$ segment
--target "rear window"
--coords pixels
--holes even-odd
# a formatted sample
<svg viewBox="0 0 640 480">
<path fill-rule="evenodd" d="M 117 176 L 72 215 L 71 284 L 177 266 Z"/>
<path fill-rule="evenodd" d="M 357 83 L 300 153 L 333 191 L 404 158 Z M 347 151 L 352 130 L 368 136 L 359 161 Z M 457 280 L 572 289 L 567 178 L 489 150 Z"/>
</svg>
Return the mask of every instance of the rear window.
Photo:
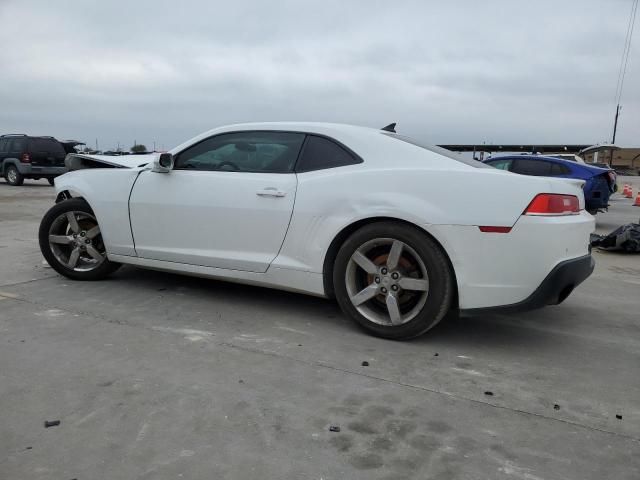
<svg viewBox="0 0 640 480">
<path fill-rule="evenodd" d="M 317 170 L 333 168 L 361 163 L 361 160 L 341 146 L 329 139 L 312 135 L 309 135 L 304 145 L 301 158 L 296 167 L 296 172 L 300 173 Z"/>
<path fill-rule="evenodd" d="M 551 176 L 551 162 L 543 160 L 525 159 L 517 159 L 514 164 L 511 171 L 520 174 L 534 176 Z"/>
<path fill-rule="evenodd" d="M 571 173 L 569 168 L 565 165 L 557 164 L 553 163 L 551 169 L 551 175 L 554 176 L 567 175 Z"/>
<path fill-rule="evenodd" d="M 31 138 L 30 141 L 30 150 L 33 152 L 50 152 L 57 155 L 66 155 L 66 152 L 64 148 L 61 143 L 54 139 L 38 138 Z"/>
<path fill-rule="evenodd" d="M 379 132 L 390 137 L 413 145 L 424 149 L 447 157 L 458 162 L 477 168 L 492 168 L 490 166 L 476 160 L 465 158 L 452 152 L 452 151 L 433 145 L 424 144 L 411 138 L 404 136 L 388 132 Z"/>
</svg>

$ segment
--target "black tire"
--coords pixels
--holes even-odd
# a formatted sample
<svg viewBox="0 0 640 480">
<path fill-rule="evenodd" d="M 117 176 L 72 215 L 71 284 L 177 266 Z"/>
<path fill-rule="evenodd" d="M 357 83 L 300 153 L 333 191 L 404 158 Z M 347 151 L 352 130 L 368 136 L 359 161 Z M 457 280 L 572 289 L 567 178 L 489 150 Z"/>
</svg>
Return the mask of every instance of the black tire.
<svg viewBox="0 0 640 480">
<path fill-rule="evenodd" d="M 52 186 L 54 186 L 54 178 L 47 178 L 48 183 Z"/>
<path fill-rule="evenodd" d="M 4 176 L 7 183 L 13 186 L 21 186 L 24 182 L 24 177 L 19 171 L 15 165 L 9 165 L 5 170 Z"/>
<path fill-rule="evenodd" d="M 89 205 L 85 200 L 77 198 L 71 198 L 58 203 L 49 209 L 44 216 L 41 222 L 39 230 L 39 242 L 41 251 L 44 257 L 51 267 L 59 273 L 64 276 L 74 280 L 86 280 L 90 281 L 103 279 L 118 269 L 122 265 L 106 259 L 98 266 L 95 269 L 87 271 L 77 271 L 60 262 L 53 253 L 49 240 L 49 232 L 54 221 L 61 215 L 72 211 L 79 212 L 83 212 L 93 216 L 94 215 Z M 99 233 L 97 239 L 102 236 Z"/>
<path fill-rule="evenodd" d="M 388 339 L 405 340 L 420 336 L 438 324 L 451 308 L 454 292 L 454 276 L 447 258 L 439 245 L 424 232 L 407 224 L 392 222 L 381 222 L 364 226 L 351 235 L 340 248 L 334 264 L 333 281 L 336 299 L 344 313 L 371 334 Z M 399 240 L 410 247 L 421 259 L 428 272 L 429 286 L 426 301 L 415 317 L 400 325 L 382 325 L 370 320 L 358 311 L 351 301 L 346 286 L 347 266 L 354 252 L 371 240 L 382 238 Z"/>
</svg>

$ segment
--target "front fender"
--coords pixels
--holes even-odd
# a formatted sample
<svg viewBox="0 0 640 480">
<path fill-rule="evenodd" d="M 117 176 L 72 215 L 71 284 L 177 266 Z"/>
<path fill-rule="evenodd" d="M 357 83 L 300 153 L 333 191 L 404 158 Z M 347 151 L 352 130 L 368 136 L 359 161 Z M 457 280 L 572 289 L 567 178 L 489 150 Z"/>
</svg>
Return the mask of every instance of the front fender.
<svg viewBox="0 0 640 480">
<path fill-rule="evenodd" d="M 56 192 L 59 198 L 68 196 L 84 198 L 92 209 L 100 226 L 103 240 L 108 254 L 126 255 L 135 256 L 134 241 L 131 230 L 129 218 L 128 200 L 135 181 L 140 173 L 140 169 L 115 169 L 89 169 L 70 172 L 56 178 L 55 183 Z"/>
</svg>

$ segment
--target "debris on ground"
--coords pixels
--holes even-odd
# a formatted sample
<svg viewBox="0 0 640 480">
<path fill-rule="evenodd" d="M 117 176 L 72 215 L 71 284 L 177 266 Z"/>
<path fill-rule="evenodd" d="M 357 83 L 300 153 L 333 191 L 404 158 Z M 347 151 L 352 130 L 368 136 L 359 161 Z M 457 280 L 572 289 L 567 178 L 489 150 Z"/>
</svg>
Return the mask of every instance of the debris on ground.
<svg viewBox="0 0 640 480">
<path fill-rule="evenodd" d="M 640 253 L 640 223 L 630 223 L 621 226 L 607 235 L 603 235 L 591 234 L 590 239 L 590 243 L 592 247 L 596 247 L 603 250 L 612 251 L 624 251 L 630 253 Z"/>
<path fill-rule="evenodd" d="M 437 352 L 433 355 L 437 357 L 438 356 L 440 355 L 438 354 Z"/>
<path fill-rule="evenodd" d="M 492 396 L 494 395 L 492 391 L 485 391 L 484 394 L 488 396 Z"/>
<path fill-rule="evenodd" d="M 365 367 L 368 366 L 369 366 L 369 362 L 367 361 L 362 361 L 361 365 Z"/>
<path fill-rule="evenodd" d="M 622 419 L 622 415 L 618 414 L 616 414 L 616 418 L 620 420 Z"/>
<path fill-rule="evenodd" d="M 332 432 L 340 432 L 340 428 L 341 427 L 332 425 L 330 426 L 329 427 L 329 431 Z"/>
<path fill-rule="evenodd" d="M 554 410 L 560 410 L 560 406 L 558 404 L 554 404 Z"/>
<path fill-rule="evenodd" d="M 53 420 L 51 421 L 45 421 L 44 423 L 44 427 L 47 428 L 48 428 L 61 425 L 61 421 L 59 420 Z"/>
</svg>

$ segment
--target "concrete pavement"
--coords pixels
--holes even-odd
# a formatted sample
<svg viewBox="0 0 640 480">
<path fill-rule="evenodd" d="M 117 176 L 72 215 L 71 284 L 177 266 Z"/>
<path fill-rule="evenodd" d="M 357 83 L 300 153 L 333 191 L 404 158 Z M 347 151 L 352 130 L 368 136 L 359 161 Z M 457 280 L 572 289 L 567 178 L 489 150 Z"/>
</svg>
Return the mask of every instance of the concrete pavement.
<svg viewBox="0 0 640 480">
<path fill-rule="evenodd" d="M 5 479 L 205 479 L 297 478 L 302 479 L 605 479 L 640 479 L 640 256 L 596 252 L 597 271 L 560 306 L 512 316 L 500 315 L 448 321 L 420 340 L 398 343 L 369 337 L 343 318 L 334 302 L 277 291 L 123 267 L 108 281 L 85 283 L 66 280 L 43 265 L 35 237 L 40 217 L 53 201 L 53 190 L 43 182 L 26 182 L 22 188 L 0 184 L 0 478 Z M 602 231 L 639 218 L 640 209 L 616 195 L 610 212 L 597 216 Z M 44 429 L 44 420 L 61 419 L 61 426 Z M 330 425 L 340 426 L 340 433 L 329 432 Z"/>
</svg>

